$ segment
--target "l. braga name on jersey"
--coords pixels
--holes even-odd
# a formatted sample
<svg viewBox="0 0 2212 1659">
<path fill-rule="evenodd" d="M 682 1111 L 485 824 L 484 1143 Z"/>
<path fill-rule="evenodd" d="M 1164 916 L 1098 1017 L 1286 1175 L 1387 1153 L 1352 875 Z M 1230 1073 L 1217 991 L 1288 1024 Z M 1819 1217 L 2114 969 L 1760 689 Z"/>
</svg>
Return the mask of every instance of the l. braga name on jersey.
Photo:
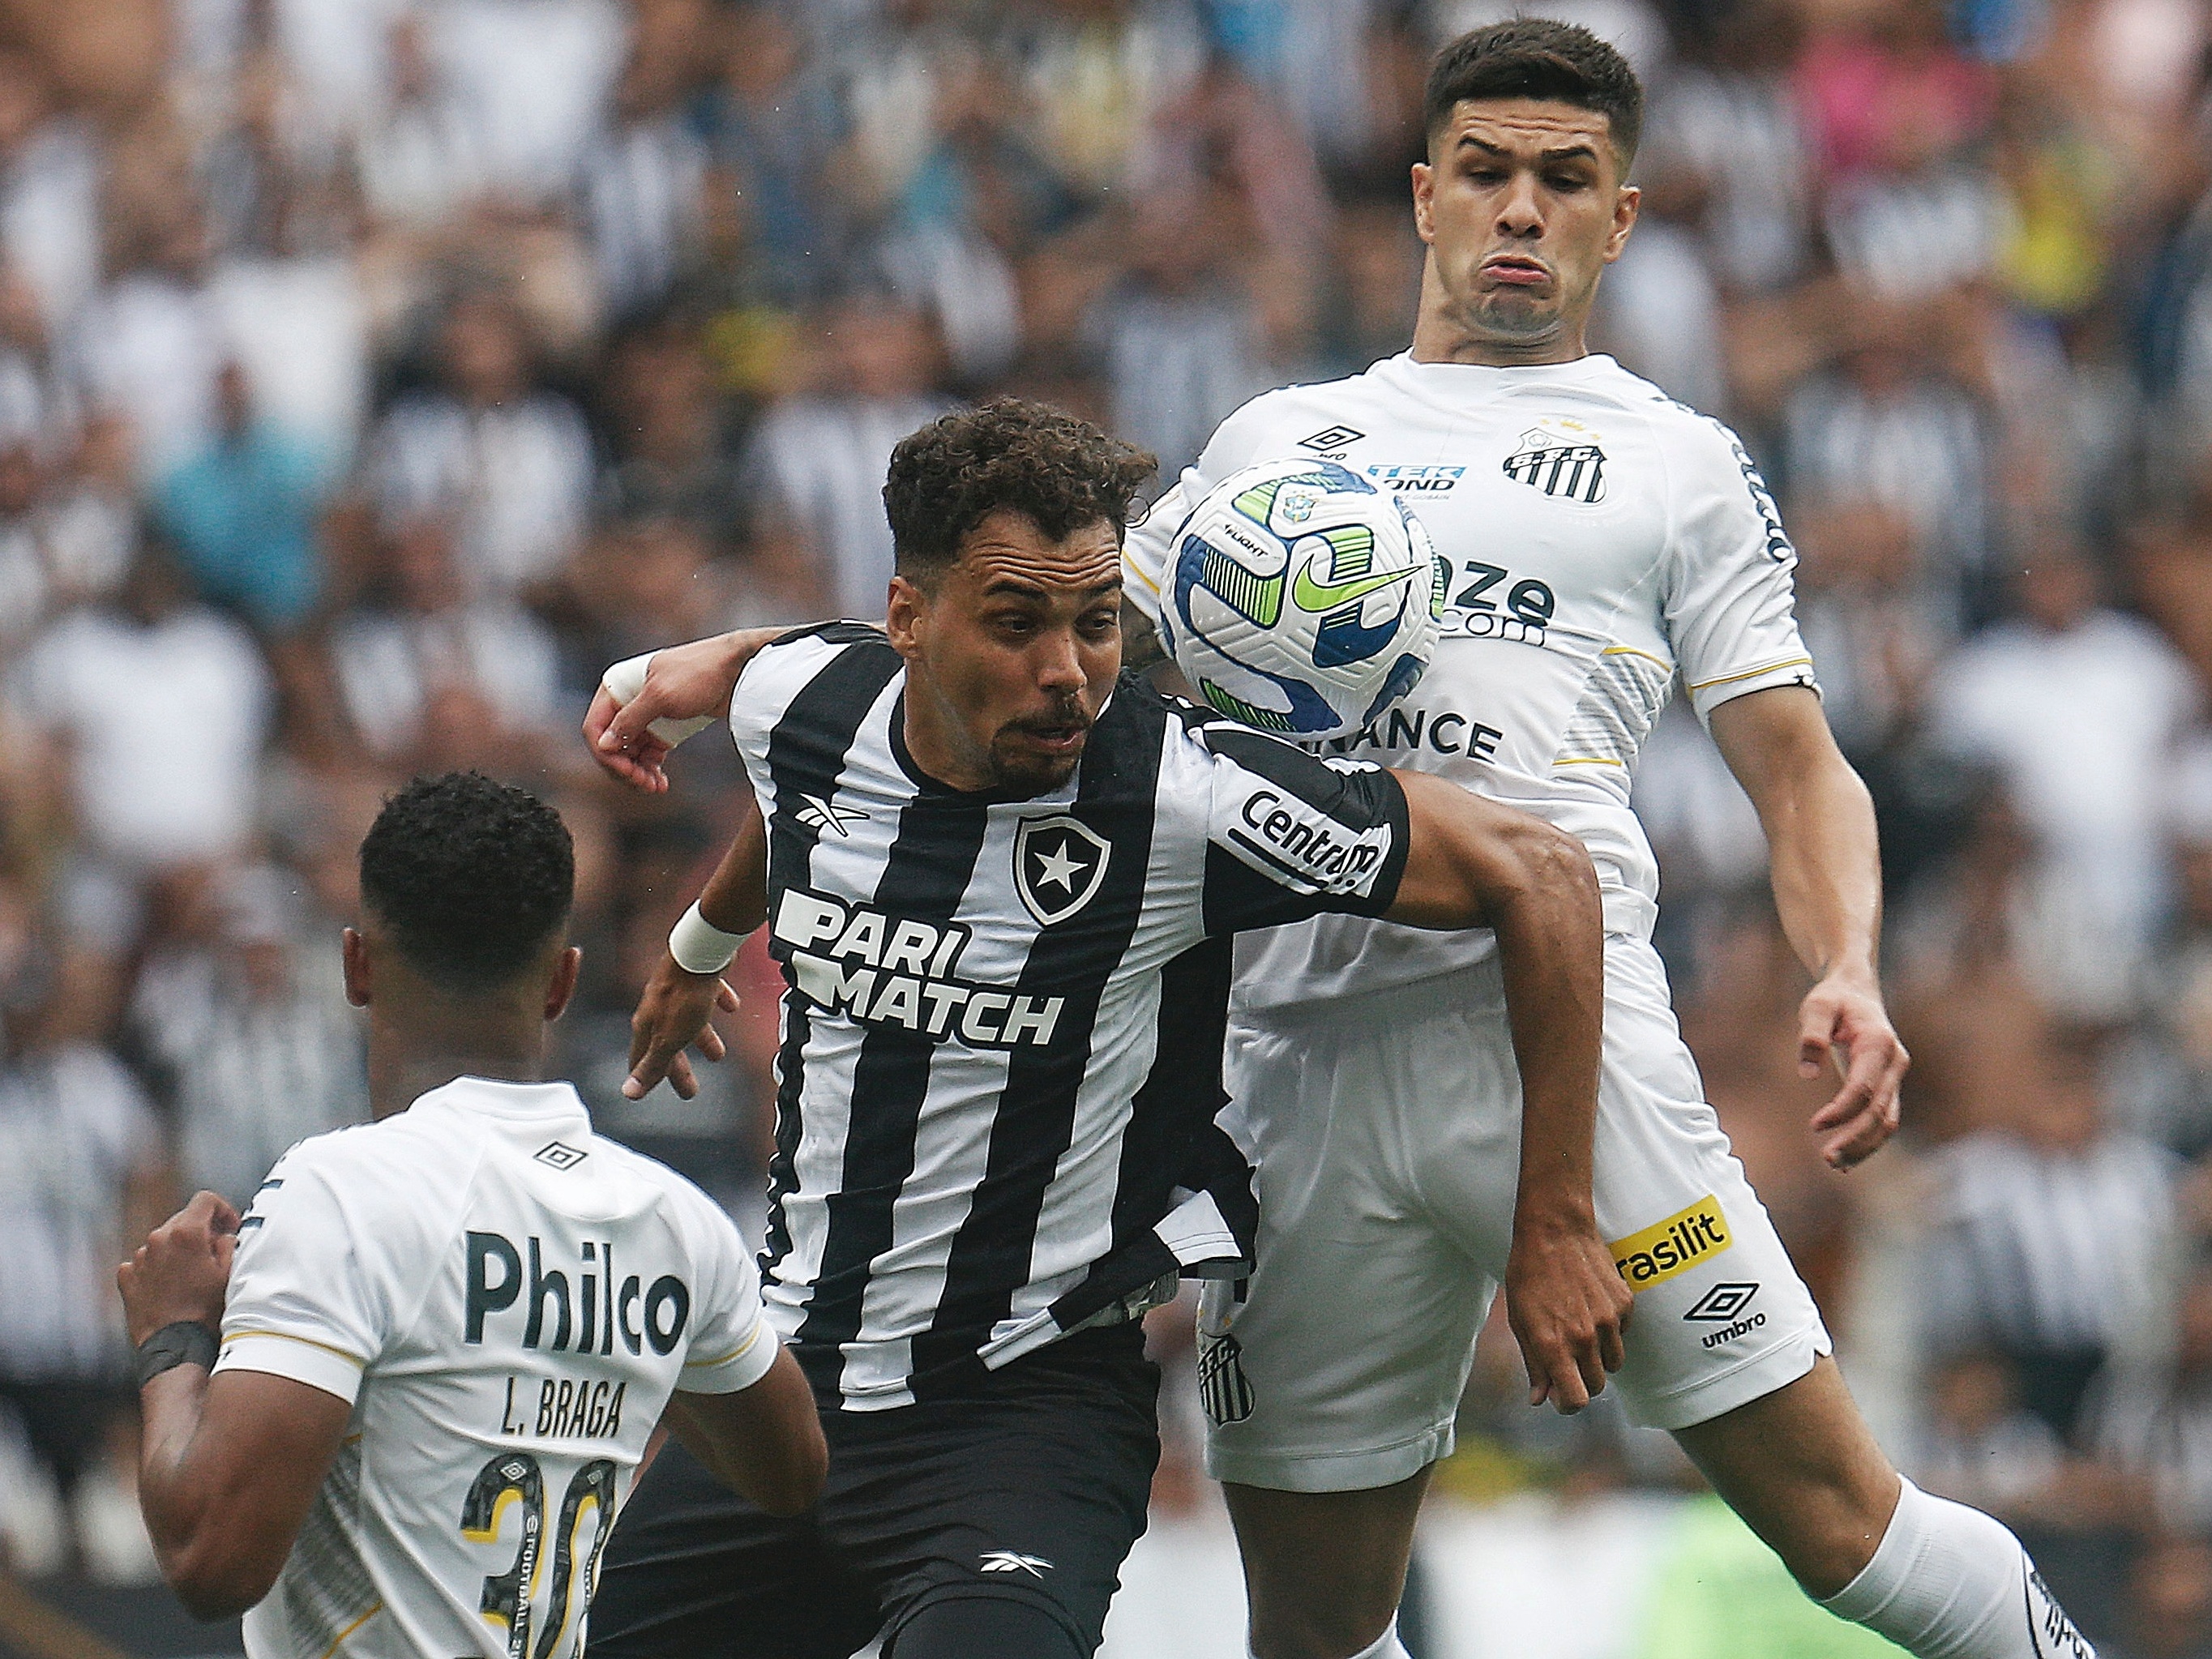
<svg viewBox="0 0 2212 1659">
<path fill-rule="evenodd" d="M 799 991 L 824 1009 L 842 1012 L 862 1024 L 896 1026 L 942 1040 L 955 1035 L 975 1048 L 1005 1048 L 1051 1043 L 1066 998 L 1010 993 L 957 976 L 955 970 L 970 933 L 963 924 L 891 916 L 869 905 L 845 902 L 801 888 L 791 888 L 781 894 L 770 933 L 775 953 L 787 961 Z"/>
</svg>

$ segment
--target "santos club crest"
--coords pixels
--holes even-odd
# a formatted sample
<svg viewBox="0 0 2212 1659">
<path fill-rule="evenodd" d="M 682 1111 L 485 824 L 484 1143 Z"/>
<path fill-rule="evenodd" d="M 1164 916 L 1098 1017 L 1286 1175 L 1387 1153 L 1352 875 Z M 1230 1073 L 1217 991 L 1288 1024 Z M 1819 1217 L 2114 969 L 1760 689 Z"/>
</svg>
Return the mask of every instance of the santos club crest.
<svg viewBox="0 0 2212 1659">
<path fill-rule="evenodd" d="M 1071 816 L 1060 815 L 1022 820 L 1017 830 L 1013 850 L 1015 884 L 1022 902 L 1041 926 L 1050 927 L 1077 915 L 1094 898 L 1105 876 L 1112 848 L 1106 840 Z"/>
</svg>

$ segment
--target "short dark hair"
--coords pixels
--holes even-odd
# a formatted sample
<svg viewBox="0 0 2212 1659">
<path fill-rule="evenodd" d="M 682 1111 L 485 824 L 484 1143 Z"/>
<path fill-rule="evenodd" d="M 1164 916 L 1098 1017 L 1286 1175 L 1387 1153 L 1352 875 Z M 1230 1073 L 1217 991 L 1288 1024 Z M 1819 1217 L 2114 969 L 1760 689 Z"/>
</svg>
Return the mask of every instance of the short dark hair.
<svg viewBox="0 0 2212 1659">
<path fill-rule="evenodd" d="M 1461 101 L 1522 97 L 1563 102 L 1605 115 L 1625 173 L 1639 143 L 1643 112 L 1643 89 L 1631 65 L 1616 48 L 1582 26 L 1538 16 L 1507 20 L 1473 30 L 1443 48 L 1431 64 L 1425 94 L 1424 130 L 1431 146 Z"/>
<path fill-rule="evenodd" d="M 532 794 L 471 771 L 414 780 L 386 802 L 360 848 L 360 887 L 363 904 L 387 930 L 406 962 L 434 984 L 465 994 L 494 990 L 515 982 L 565 923 L 574 900 L 574 854 L 570 834 L 557 812 Z"/>
<path fill-rule="evenodd" d="M 902 439 L 893 451 L 883 493 L 899 574 L 920 583 L 933 581 L 956 560 L 961 541 L 994 510 L 1009 509 L 1025 514 L 1042 534 L 1055 542 L 1102 519 L 1111 523 L 1118 538 L 1126 528 L 1132 501 L 1158 471 L 1156 457 L 1054 405 L 1003 397 L 939 418 Z"/>
</svg>

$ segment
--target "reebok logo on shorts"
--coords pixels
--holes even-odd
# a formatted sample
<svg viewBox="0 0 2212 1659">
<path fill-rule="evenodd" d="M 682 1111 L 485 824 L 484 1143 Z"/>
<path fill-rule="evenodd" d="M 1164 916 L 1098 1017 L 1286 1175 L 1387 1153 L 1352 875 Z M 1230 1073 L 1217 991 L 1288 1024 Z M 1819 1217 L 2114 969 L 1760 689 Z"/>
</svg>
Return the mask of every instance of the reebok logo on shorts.
<svg viewBox="0 0 2212 1659">
<path fill-rule="evenodd" d="M 1641 1292 L 1674 1278 L 1729 1248 L 1734 1239 L 1717 1198 L 1709 1194 L 1659 1223 L 1608 1245 L 1617 1269 L 1633 1290 Z"/>
<path fill-rule="evenodd" d="M 1200 1332 L 1197 1356 L 1198 1379 L 1204 1411 L 1209 1420 L 1217 1427 L 1243 1420 L 1251 1415 L 1255 1405 L 1252 1389 L 1241 1363 L 1241 1344 L 1234 1335 L 1211 1336 Z"/>
</svg>

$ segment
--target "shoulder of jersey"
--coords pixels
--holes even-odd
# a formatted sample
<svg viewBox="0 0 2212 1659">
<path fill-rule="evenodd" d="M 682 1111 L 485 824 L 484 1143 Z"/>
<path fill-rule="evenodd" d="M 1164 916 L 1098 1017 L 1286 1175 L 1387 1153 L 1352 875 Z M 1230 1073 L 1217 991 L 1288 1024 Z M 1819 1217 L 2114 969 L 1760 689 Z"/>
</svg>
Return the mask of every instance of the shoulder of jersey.
<svg viewBox="0 0 2212 1659">
<path fill-rule="evenodd" d="M 889 641 L 881 627 L 854 621 L 840 620 L 819 623 L 788 632 L 758 651 L 743 672 L 734 695 L 738 703 L 775 699 L 795 692 L 849 646 L 874 646 L 889 652 Z"/>
</svg>

